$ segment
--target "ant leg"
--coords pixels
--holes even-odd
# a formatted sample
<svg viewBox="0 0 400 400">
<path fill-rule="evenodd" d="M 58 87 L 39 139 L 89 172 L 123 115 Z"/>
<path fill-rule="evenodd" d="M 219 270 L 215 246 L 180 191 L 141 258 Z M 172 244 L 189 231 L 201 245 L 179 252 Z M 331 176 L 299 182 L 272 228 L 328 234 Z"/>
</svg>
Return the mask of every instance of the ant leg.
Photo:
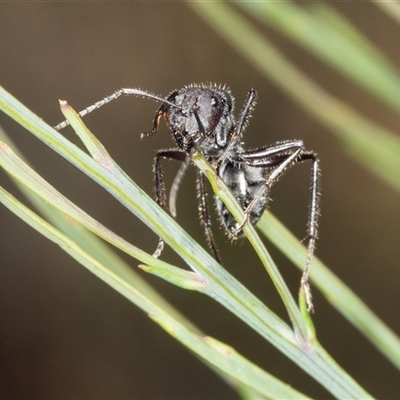
<svg viewBox="0 0 400 400">
<path fill-rule="evenodd" d="M 236 234 L 240 232 L 249 219 L 250 214 L 259 201 L 265 194 L 268 189 L 272 187 L 289 166 L 293 165 L 303 150 L 303 145 L 302 141 L 293 141 L 291 142 L 286 142 L 275 145 L 253 150 L 240 154 L 238 158 L 245 164 L 252 167 L 267 168 L 275 167 L 266 179 L 263 186 L 244 211 L 245 216 L 244 219 L 236 230 Z"/>
<path fill-rule="evenodd" d="M 236 138 L 241 137 L 244 130 L 247 125 L 252 112 L 255 106 L 256 101 L 257 93 L 253 88 L 248 93 L 242 111 L 241 111 L 234 129 L 230 134 L 228 140 L 228 144 L 225 150 L 218 160 L 216 166 L 216 171 L 218 175 L 220 167 L 236 143 Z"/>
<path fill-rule="evenodd" d="M 176 203 L 177 193 L 180 185 L 191 160 L 185 152 L 178 150 L 165 150 L 157 152 L 154 165 L 155 179 L 155 187 L 156 201 L 162 208 L 167 209 L 166 191 L 161 166 L 161 159 L 173 159 L 183 162 L 175 178 L 171 189 L 169 202 L 171 214 L 175 217 L 176 215 Z M 216 260 L 221 264 L 221 259 L 218 252 L 211 228 L 211 223 L 208 210 L 207 201 L 207 194 L 204 176 L 200 171 L 197 177 L 197 191 L 199 202 L 200 221 L 205 231 L 207 243 Z M 164 247 L 164 241 L 160 238 L 157 248 L 153 255 L 154 257 L 158 258 L 161 254 Z"/>
<path fill-rule="evenodd" d="M 257 92 L 253 89 L 251 89 L 248 93 L 244 104 L 242 109 L 240 113 L 232 136 L 241 136 L 245 128 L 248 124 L 251 114 L 254 109 L 256 104 Z"/>
<path fill-rule="evenodd" d="M 319 178 L 320 174 L 319 161 L 314 152 L 303 152 L 297 161 L 299 162 L 311 160 L 313 164 L 312 168 L 311 189 L 311 198 L 309 215 L 308 226 L 308 240 L 309 238 L 307 257 L 305 268 L 304 268 L 301 280 L 301 286 L 304 290 L 308 309 L 309 312 L 314 312 L 311 290 L 309 282 L 310 265 L 316 246 L 316 241 L 318 237 L 318 227 L 319 205 L 320 196 L 319 187 Z"/>
<path fill-rule="evenodd" d="M 245 211 L 245 221 L 240 226 L 241 228 L 248 219 L 251 211 L 268 188 L 272 186 L 286 170 L 289 166 L 306 161 L 312 161 L 311 194 L 310 208 L 307 228 L 308 243 L 306 264 L 302 274 L 301 283 L 301 289 L 303 289 L 306 297 L 307 307 L 309 312 L 314 312 L 311 290 L 309 282 L 310 265 L 316 246 L 316 242 L 318 235 L 318 227 L 319 205 L 320 196 L 319 189 L 319 176 L 320 174 L 319 161 L 314 152 L 310 151 L 304 151 L 302 142 L 298 141 L 286 142 L 275 147 L 263 148 L 244 153 L 241 157 L 246 164 L 252 166 L 257 166 L 263 168 L 277 166 L 268 177 L 263 188 L 252 201 Z M 279 146 L 289 147 L 292 143 L 292 153 L 280 154 Z"/>
<path fill-rule="evenodd" d="M 176 149 L 169 150 L 162 150 L 157 152 L 154 163 L 155 189 L 155 195 L 157 204 L 164 209 L 167 209 L 166 192 L 161 165 L 161 159 L 172 159 L 185 162 L 187 155 L 186 153 L 180 150 Z M 164 246 L 164 241 L 160 238 L 156 249 L 153 255 L 156 259 L 160 256 L 163 250 Z"/>
<path fill-rule="evenodd" d="M 245 151 L 237 156 L 239 162 L 243 162 L 248 165 L 256 167 L 261 167 L 265 168 L 278 166 L 284 161 L 299 148 L 304 148 L 303 142 L 299 140 L 293 140 L 289 141 L 284 141 L 276 143 L 272 145 L 264 146 L 263 147 Z"/>
<path fill-rule="evenodd" d="M 204 174 L 200 171 L 198 171 L 197 180 L 196 178 L 197 188 L 197 194 L 199 202 L 199 212 L 200 222 L 204 229 L 206 237 L 207 243 L 217 262 L 221 264 L 221 260 L 214 238 L 211 227 L 211 222 L 208 210 L 207 199 L 207 192 L 205 183 Z"/>
<path fill-rule="evenodd" d="M 191 159 L 190 157 L 186 157 L 186 159 L 181 166 L 176 175 L 174 179 L 173 183 L 171 187 L 169 199 L 169 206 L 170 212 L 173 217 L 176 217 L 177 214 L 176 209 L 176 202 L 179 188 L 182 181 L 185 175 L 187 170 L 190 165 Z"/>
</svg>

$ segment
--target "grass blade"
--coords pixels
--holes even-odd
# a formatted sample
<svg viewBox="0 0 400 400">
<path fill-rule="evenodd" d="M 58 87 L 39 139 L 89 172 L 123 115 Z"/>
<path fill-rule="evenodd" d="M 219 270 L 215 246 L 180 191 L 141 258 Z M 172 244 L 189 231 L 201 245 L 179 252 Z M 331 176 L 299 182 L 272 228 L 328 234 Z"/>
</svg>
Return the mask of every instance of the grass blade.
<svg viewBox="0 0 400 400">
<path fill-rule="evenodd" d="M 337 398 L 370 398 L 369 394 L 362 388 L 344 371 L 339 367 L 319 344 L 316 339 L 306 344 L 300 341 L 296 333 L 236 280 L 215 262 L 216 261 L 195 242 L 162 210 L 142 191 L 117 168 L 110 168 L 100 165 L 46 124 L 6 92 L 0 90 L 0 108 L 43 141 L 105 188 L 118 200 L 141 219 L 169 244 L 205 282 L 205 292 L 223 305 L 276 347 L 320 383 Z M 3 146 L 2 163 L 11 152 Z M 67 214 L 74 209 L 68 208 Z"/>
<path fill-rule="evenodd" d="M 196 2 L 188 4 L 241 54 L 247 59 L 265 76 L 270 79 L 299 105 L 326 126 L 342 143 L 345 150 L 365 167 L 381 178 L 400 192 L 400 140 L 396 135 L 355 111 L 349 106 L 332 96 L 288 61 L 267 39 L 262 37 L 258 31 L 230 5 L 225 3 L 216 3 Z"/>
<path fill-rule="evenodd" d="M 400 112 L 400 76 L 393 64 L 358 31 L 344 20 L 340 15 L 327 5 L 306 8 L 292 2 L 291 1 L 273 3 L 259 2 L 242 2 L 240 6 L 263 23 L 267 23 L 289 37 L 294 41 L 320 58 L 359 85 L 370 92 L 398 112 Z M 325 22 L 329 18 L 329 23 Z"/>
<path fill-rule="evenodd" d="M 149 299 L 123 278 L 115 273 L 107 266 L 85 251 L 74 241 L 42 219 L 13 197 L 2 188 L 0 188 L 0 201 L 8 208 L 40 233 L 58 245 L 86 268 L 125 297 L 142 309 L 156 322 L 173 337 L 180 341 L 197 355 L 244 386 L 268 398 L 275 399 L 306 399 L 307 397 L 251 363 L 228 346 L 213 339 L 202 335 L 175 319 L 161 306 Z"/>
<path fill-rule="evenodd" d="M 313 285 L 319 288 L 329 302 L 341 313 L 374 345 L 400 370 L 400 338 L 376 315 L 371 310 L 362 300 L 353 293 L 349 287 L 345 284 L 317 258 L 314 258 L 312 263 L 311 276 Z M 265 212 L 257 227 L 267 238 L 301 270 L 304 265 L 304 259 L 307 253 L 306 249 L 292 233 L 286 228 L 269 212 Z"/>
</svg>

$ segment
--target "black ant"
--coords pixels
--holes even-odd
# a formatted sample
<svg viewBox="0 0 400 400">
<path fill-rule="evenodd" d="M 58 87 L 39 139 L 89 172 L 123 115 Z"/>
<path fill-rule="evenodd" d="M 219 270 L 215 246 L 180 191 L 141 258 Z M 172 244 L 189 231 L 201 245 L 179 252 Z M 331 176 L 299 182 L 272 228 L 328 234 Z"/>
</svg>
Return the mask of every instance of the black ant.
<svg viewBox="0 0 400 400">
<path fill-rule="evenodd" d="M 300 162 L 312 161 L 311 199 L 308 226 L 308 254 L 305 268 L 302 275 L 301 285 L 305 292 L 309 312 L 313 310 L 311 291 L 308 283 L 310 264 L 315 248 L 318 230 L 317 222 L 319 197 L 318 185 L 319 179 L 319 162 L 314 152 L 305 150 L 303 142 L 299 140 L 283 141 L 248 151 L 243 148 L 242 137 L 256 102 L 256 90 L 249 91 L 242 110 L 236 121 L 233 114 L 234 100 L 227 88 L 219 86 L 189 85 L 180 90 L 173 91 L 166 99 L 139 89 L 121 89 L 79 113 L 82 117 L 124 94 L 140 96 L 156 100 L 162 103 L 156 114 L 151 131 L 141 134 L 142 138 L 151 136 L 156 132 L 162 116 L 169 128 L 178 147 L 171 149 L 157 151 L 154 164 L 156 201 L 162 208 L 167 209 L 167 200 L 160 159 L 174 159 L 183 163 L 176 176 L 172 186 L 169 200 L 171 215 L 176 216 L 176 196 L 183 177 L 191 162 L 191 157 L 194 151 L 200 151 L 215 169 L 218 175 L 228 186 L 244 211 L 245 217 L 239 224 L 220 199 L 216 196 L 216 206 L 219 217 L 229 237 L 235 239 L 243 236 L 242 228 L 249 221 L 254 225 L 259 221 L 267 205 L 269 190 L 286 171 L 291 166 Z M 204 174 L 199 170 L 197 177 L 197 185 L 199 204 L 200 221 L 205 231 L 207 242 L 216 260 L 220 262 L 219 254 L 213 237 L 206 199 L 207 195 Z M 153 256 L 158 257 L 161 253 L 165 243 L 161 239 Z M 55 127 L 59 130 L 68 125 L 66 121 Z"/>
</svg>

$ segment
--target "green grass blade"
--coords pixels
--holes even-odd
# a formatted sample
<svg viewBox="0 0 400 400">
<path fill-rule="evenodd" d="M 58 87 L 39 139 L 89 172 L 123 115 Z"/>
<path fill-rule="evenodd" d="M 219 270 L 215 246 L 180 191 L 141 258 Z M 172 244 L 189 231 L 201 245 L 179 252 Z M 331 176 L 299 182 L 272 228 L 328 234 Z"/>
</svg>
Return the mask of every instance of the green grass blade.
<svg viewBox="0 0 400 400">
<path fill-rule="evenodd" d="M 157 259 L 145 252 L 132 245 L 98 222 L 66 198 L 26 164 L 5 144 L 0 142 L 0 164 L 10 175 L 46 201 L 46 202 L 86 228 L 133 257 L 147 264 L 155 266 L 159 265 L 160 268 L 168 268 L 163 261 Z"/>
<path fill-rule="evenodd" d="M 313 3 L 306 6 L 313 18 L 318 19 L 319 23 L 325 25 L 326 29 L 330 29 L 334 31 L 336 35 L 340 35 L 355 51 L 363 53 L 364 57 L 379 63 L 379 65 L 383 65 L 392 70 L 397 76 L 398 72 L 396 68 L 380 50 L 368 40 L 362 32 L 357 29 L 355 25 L 327 3 L 318 2 L 320 3 Z"/>
<path fill-rule="evenodd" d="M 336 364 L 315 340 L 305 346 L 287 324 L 279 318 L 236 280 L 215 262 L 213 258 L 192 239 L 162 210 L 142 191 L 117 168 L 109 168 L 100 165 L 36 116 L 5 91 L 0 89 L 0 108 L 39 138 L 105 188 L 117 199 L 141 219 L 159 235 L 186 261 L 193 271 L 201 276 L 206 285 L 207 294 L 222 304 L 302 368 L 337 398 L 370 398 L 370 395 Z M 9 149 L 3 147 L 3 159 L 9 155 Z M 70 212 L 72 207 L 65 211 Z"/>
<path fill-rule="evenodd" d="M 2 188 L 0 188 L 0 201 L 8 208 L 40 233 L 58 245 L 65 251 L 94 274 L 142 309 L 155 321 L 172 336 L 181 342 L 198 356 L 245 386 L 268 398 L 279 400 L 283 398 L 292 399 L 306 399 L 307 397 L 259 368 L 247 360 L 230 347 L 211 338 L 205 337 L 192 329 L 181 323 L 172 316 L 159 304 L 152 301 L 134 286 L 130 284 L 122 277 L 115 273 L 107 266 L 85 251 L 74 241 L 42 219 L 13 197 Z"/>
<path fill-rule="evenodd" d="M 84 251 L 97 259 L 102 265 L 107 265 L 110 270 L 140 292 L 150 301 L 156 304 L 160 307 L 172 317 L 189 328 L 194 332 L 201 334 L 201 331 L 189 320 L 167 301 L 152 287 L 129 265 L 98 237 L 77 223 L 71 223 L 71 219 L 45 202 L 37 195 L 22 184 L 15 180 L 13 181 L 24 195 L 47 220 L 54 226 L 70 238 L 81 247 Z M 216 373 L 237 391 L 252 391 L 252 389 L 241 383 L 228 377 L 219 370 L 214 370 Z M 0 140 L 15 148 L 11 141 L 0 126 Z M 19 157 L 22 157 L 18 151 L 14 150 Z M 185 272 L 184 270 L 179 269 L 180 271 Z"/>
<path fill-rule="evenodd" d="M 149 298 L 152 301 L 160 305 L 171 314 L 174 318 L 195 330 L 198 330 L 191 322 L 180 313 L 145 281 L 137 272 L 112 250 L 98 237 L 102 237 L 111 244 L 116 235 L 113 234 L 109 236 L 109 231 L 105 229 L 103 237 L 100 231 L 96 231 L 101 225 L 97 223 L 92 224 L 92 230 L 97 232 L 94 235 L 90 230 L 90 225 L 87 230 L 76 220 L 77 223 L 71 223 L 71 217 L 66 217 L 64 213 L 51 206 L 50 201 L 43 201 L 43 198 L 28 189 L 25 185 L 14 179 L 14 182 L 23 194 L 48 221 L 59 230 L 64 233 L 82 247 L 84 251 L 96 257 L 102 264 L 107 264 L 112 271 Z M 6 142 L 10 146 L 14 147 L 10 139 L 0 127 L 0 141 Z M 59 206 L 60 204 L 59 200 L 62 196 L 56 198 Z M 15 154 L 19 153 L 14 149 Z M 124 252 L 130 253 L 129 250 Z"/>
<path fill-rule="evenodd" d="M 373 1 L 372 3 L 377 6 L 381 8 L 384 11 L 399 24 L 400 24 L 400 5 L 398 2 L 384 1 L 376 2 L 378 1 Z"/>
<path fill-rule="evenodd" d="M 350 288 L 346 285 L 323 264 L 318 258 L 314 258 L 312 263 L 311 272 L 312 285 L 317 287 L 324 295 L 329 302 L 341 313 L 375 346 L 400 370 L 400 338 L 371 311 L 363 301 L 352 292 Z M 307 250 L 291 232 L 286 228 L 269 212 L 265 212 L 257 227 L 274 245 L 278 248 L 302 271 Z"/>
</svg>

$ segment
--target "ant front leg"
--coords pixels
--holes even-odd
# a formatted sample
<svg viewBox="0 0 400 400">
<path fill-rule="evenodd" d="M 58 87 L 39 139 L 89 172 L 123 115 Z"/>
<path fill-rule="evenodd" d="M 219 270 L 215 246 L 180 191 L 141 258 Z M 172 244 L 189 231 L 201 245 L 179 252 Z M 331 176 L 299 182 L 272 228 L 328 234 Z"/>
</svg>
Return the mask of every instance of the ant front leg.
<svg viewBox="0 0 400 400">
<path fill-rule="evenodd" d="M 163 180 L 163 175 L 161 165 L 161 159 L 169 159 L 181 161 L 186 163 L 187 154 L 179 149 L 171 149 L 169 150 L 162 150 L 157 152 L 154 163 L 155 190 L 155 196 L 157 204 L 161 207 L 166 210 L 167 208 L 166 191 L 165 184 Z M 164 241 L 160 238 L 156 249 L 153 255 L 156 259 L 160 256 L 163 250 L 164 246 Z"/>
<path fill-rule="evenodd" d="M 178 190 L 187 169 L 190 164 L 191 159 L 187 154 L 187 153 L 177 149 L 173 149 L 171 150 L 164 150 L 157 152 L 154 163 L 155 185 L 155 191 L 156 201 L 163 209 L 167 209 L 167 201 L 166 190 L 163 178 L 163 174 L 161 166 L 161 159 L 170 159 L 184 162 L 183 163 L 175 178 L 171 188 L 169 203 L 172 216 L 176 217 L 176 201 Z M 208 209 L 207 200 L 207 194 L 204 175 L 199 171 L 197 178 L 197 192 L 199 204 L 199 208 L 200 220 L 205 232 L 207 243 L 215 259 L 220 263 L 221 261 L 211 228 L 211 222 Z M 153 255 L 154 257 L 158 258 L 161 254 L 164 247 L 164 241 L 160 238 L 157 248 Z"/>
<path fill-rule="evenodd" d="M 220 169 L 222 165 L 225 161 L 229 154 L 237 143 L 238 138 L 242 136 L 244 130 L 247 125 L 252 112 L 254 108 L 256 103 L 257 93 L 253 88 L 248 93 L 245 102 L 238 118 L 238 120 L 234 128 L 230 134 L 228 140 L 228 144 L 225 149 L 223 153 L 218 160 L 216 166 L 216 172 L 218 176 Z"/>
</svg>

